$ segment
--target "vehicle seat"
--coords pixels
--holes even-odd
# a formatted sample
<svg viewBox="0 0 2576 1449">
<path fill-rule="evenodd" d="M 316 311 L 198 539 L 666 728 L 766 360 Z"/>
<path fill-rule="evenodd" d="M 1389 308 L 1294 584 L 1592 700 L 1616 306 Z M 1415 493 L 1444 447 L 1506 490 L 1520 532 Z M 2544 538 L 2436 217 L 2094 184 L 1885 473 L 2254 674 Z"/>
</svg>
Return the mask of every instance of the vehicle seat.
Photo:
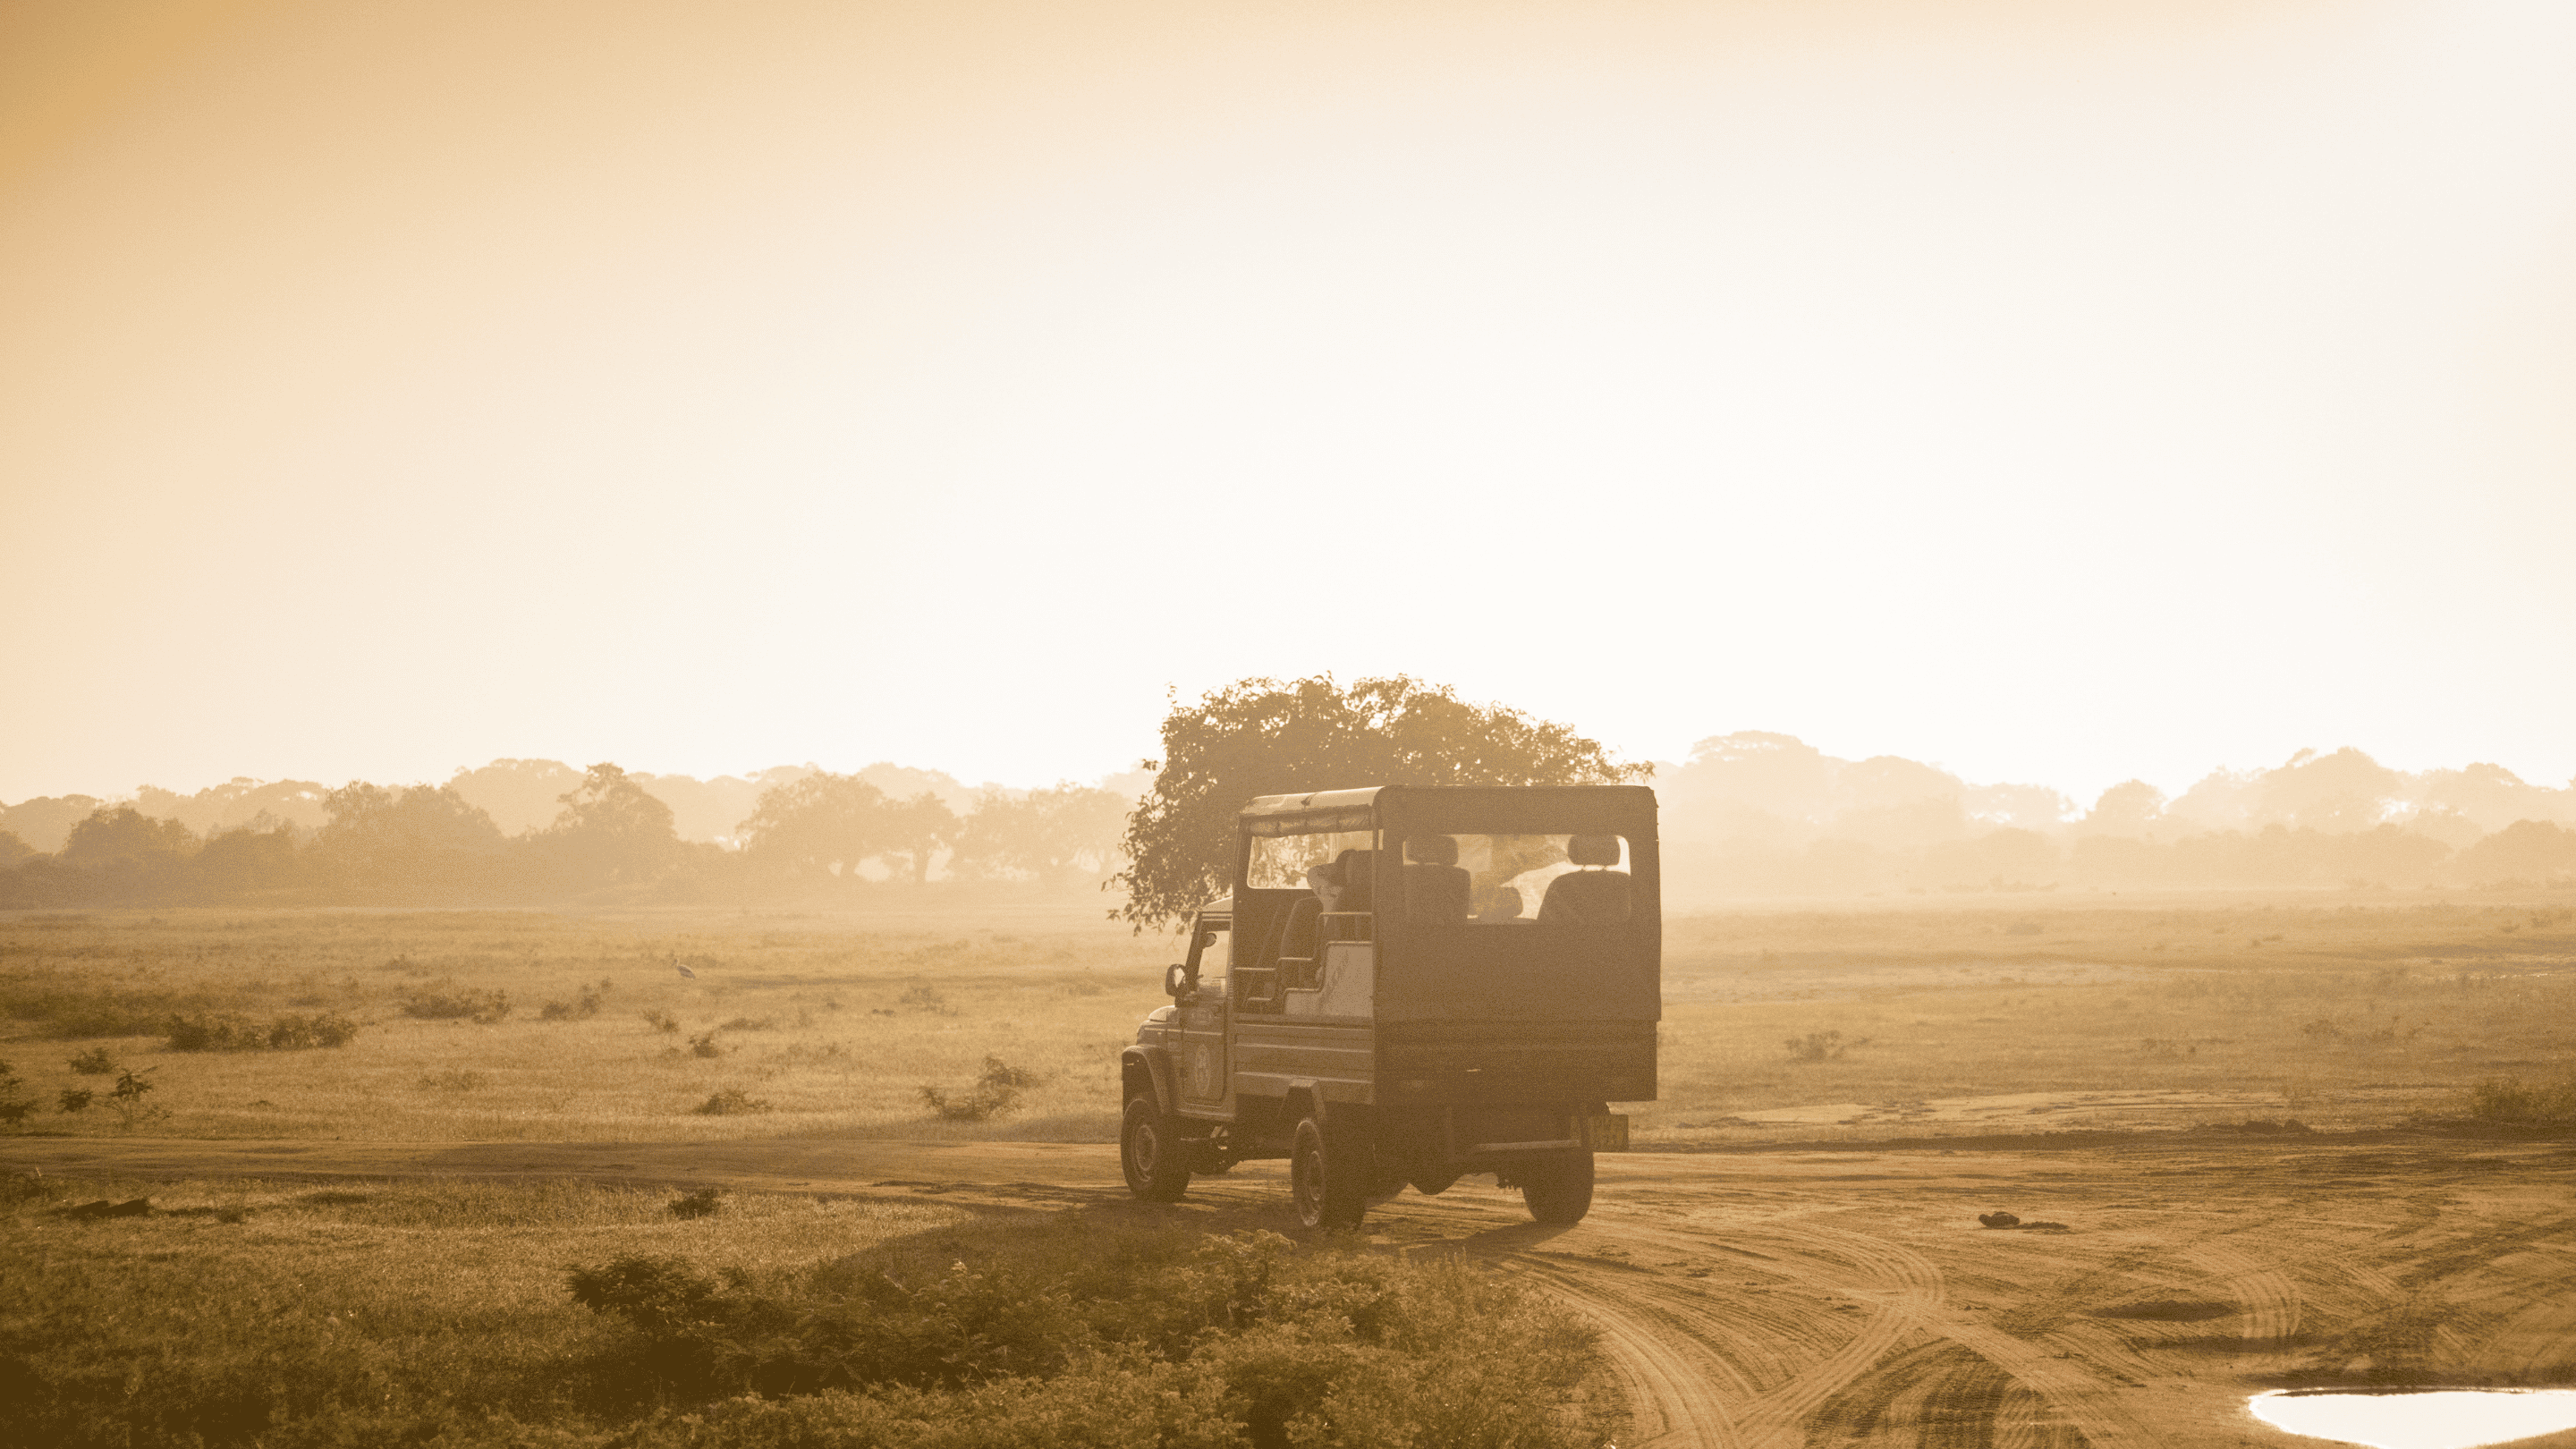
<svg viewBox="0 0 2576 1449">
<path fill-rule="evenodd" d="M 1286 980 L 1291 961 L 1312 961 L 1318 954 L 1318 929 L 1322 908 L 1322 902 L 1311 894 L 1292 900 L 1282 922 L 1272 958 Z"/>
<path fill-rule="evenodd" d="M 1458 850 L 1456 840 L 1444 834 L 1410 838 L 1405 843 L 1405 885 L 1410 914 L 1414 920 L 1438 923 L 1460 923 L 1468 919 L 1470 896 L 1470 873 L 1456 865 Z"/>
<path fill-rule="evenodd" d="M 1334 869 L 1343 889 L 1336 908 L 1340 913 L 1368 913 L 1373 911 L 1374 850 L 1344 850 L 1337 858 Z"/>
<path fill-rule="evenodd" d="M 1558 876 L 1548 887 L 1537 917 L 1541 924 L 1612 924 L 1626 921 L 1630 916 L 1632 879 L 1628 873 L 1604 868 L 1618 864 L 1621 843 L 1616 835 L 1571 835 L 1567 847 L 1568 859 L 1581 869 Z"/>
</svg>

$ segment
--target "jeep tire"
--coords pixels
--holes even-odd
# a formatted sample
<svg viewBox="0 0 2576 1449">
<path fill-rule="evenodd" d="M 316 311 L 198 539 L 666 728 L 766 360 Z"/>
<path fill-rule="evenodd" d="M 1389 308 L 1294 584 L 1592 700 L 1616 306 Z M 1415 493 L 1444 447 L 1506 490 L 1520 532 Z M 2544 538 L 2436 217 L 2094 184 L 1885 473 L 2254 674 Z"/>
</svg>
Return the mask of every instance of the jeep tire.
<svg viewBox="0 0 2576 1449">
<path fill-rule="evenodd" d="M 1587 1214 L 1593 1195 L 1595 1180 L 1594 1155 L 1589 1149 L 1550 1156 L 1521 1170 L 1518 1175 L 1527 1209 L 1537 1223 L 1567 1226 L 1579 1222 Z"/>
<path fill-rule="evenodd" d="M 1141 1200 L 1169 1203 L 1182 1199 L 1188 1184 L 1194 1146 L 1183 1139 L 1177 1117 L 1162 1111 L 1152 1093 L 1140 1093 L 1128 1100 L 1122 1119 L 1120 1146 L 1122 1171 L 1131 1193 Z"/>
<path fill-rule="evenodd" d="M 1292 1198 L 1299 1224 L 1307 1230 L 1356 1228 L 1364 1214 L 1369 1183 L 1365 1165 L 1359 1161 L 1361 1144 L 1354 1141 L 1348 1125 L 1330 1130 L 1311 1114 L 1300 1120 L 1295 1130 L 1290 1163 Z"/>
</svg>

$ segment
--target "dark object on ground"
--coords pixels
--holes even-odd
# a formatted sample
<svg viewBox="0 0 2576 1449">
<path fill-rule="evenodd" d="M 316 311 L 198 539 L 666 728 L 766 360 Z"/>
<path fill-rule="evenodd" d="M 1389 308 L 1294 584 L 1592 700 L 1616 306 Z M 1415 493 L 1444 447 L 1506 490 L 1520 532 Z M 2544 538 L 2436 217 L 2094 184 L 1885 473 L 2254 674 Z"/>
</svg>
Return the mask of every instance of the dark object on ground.
<svg viewBox="0 0 2576 1449">
<path fill-rule="evenodd" d="M 2019 1225 L 2021 1220 L 2014 1214 L 2007 1212 L 1994 1212 L 1979 1215 L 1978 1220 L 1984 1227 L 1991 1229 L 2011 1228 Z"/>
<path fill-rule="evenodd" d="M 709 1187 L 677 1197 L 667 1204 L 667 1210 L 672 1216 L 686 1220 L 709 1216 L 719 1211 L 723 1189 Z"/>
<path fill-rule="evenodd" d="M 147 1196 L 119 1203 L 101 1199 L 60 1209 L 58 1216 L 77 1219 L 98 1219 L 148 1216 L 152 1210 Z"/>
</svg>

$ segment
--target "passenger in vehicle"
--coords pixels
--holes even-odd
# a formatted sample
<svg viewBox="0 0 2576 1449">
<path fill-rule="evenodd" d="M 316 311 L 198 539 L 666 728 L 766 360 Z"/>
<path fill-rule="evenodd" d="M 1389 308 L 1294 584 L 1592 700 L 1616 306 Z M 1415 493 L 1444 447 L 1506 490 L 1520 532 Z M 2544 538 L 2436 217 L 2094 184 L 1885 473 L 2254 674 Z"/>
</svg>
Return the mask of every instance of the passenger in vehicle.
<svg viewBox="0 0 2576 1449">
<path fill-rule="evenodd" d="M 1480 922 L 1508 922 L 1522 919 L 1525 911 L 1524 900 L 1519 890 L 1510 886 L 1499 886 L 1494 890 L 1485 907 L 1475 918 Z"/>
<path fill-rule="evenodd" d="M 1305 874 L 1307 886 L 1321 902 L 1321 911 L 1329 913 L 1340 909 L 1339 902 L 1345 889 L 1344 880 L 1345 864 L 1353 852 L 1346 850 L 1333 861 L 1310 868 Z"/>
<path fill-rule="evenodd" d="M 1414 920 L 1436 923 L 1463 923 L 1469 917 L 1470 873 L 1457 866 L 1458 848 L 1455 839 L 1444 834 L 1409 838 L 1404 847 L 1407 864 L 1403 873 L 1410 914 Z"/>
<path fill-rule="evenodd" d="M 1548 887 L 1538 914 L 1539 924 L 1609 924 L 1623 922 L 1629 919 L 1631 878 L 1626 872 L 1610 869 L 1620 862 L 1621 842 L 1618 836 L 1577 834 L 1568 837 L 1567 858 L 1580 869 L 1558 876 Z"/>
</svg>

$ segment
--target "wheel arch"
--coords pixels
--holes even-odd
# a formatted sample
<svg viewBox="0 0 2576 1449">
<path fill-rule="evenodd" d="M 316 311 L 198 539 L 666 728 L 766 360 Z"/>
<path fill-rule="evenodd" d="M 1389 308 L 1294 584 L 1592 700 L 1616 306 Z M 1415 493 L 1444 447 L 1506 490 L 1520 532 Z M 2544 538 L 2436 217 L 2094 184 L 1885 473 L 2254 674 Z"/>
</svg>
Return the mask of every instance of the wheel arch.
<svg viewBox="0 0 2576 1449">
<path fill-rule="evenodd" d="M 1169 1113 L 1177 1109 L 1171 1078 L 1172 1071 L 1168 1050 L 1139 1045 L 1126 1047 L 1121 1055 L 1122 1089 L 1120 1099 L 1122 1104 L 1141 1094 L 1151 1094 L 1159 1111 Z"/>
</svg>

